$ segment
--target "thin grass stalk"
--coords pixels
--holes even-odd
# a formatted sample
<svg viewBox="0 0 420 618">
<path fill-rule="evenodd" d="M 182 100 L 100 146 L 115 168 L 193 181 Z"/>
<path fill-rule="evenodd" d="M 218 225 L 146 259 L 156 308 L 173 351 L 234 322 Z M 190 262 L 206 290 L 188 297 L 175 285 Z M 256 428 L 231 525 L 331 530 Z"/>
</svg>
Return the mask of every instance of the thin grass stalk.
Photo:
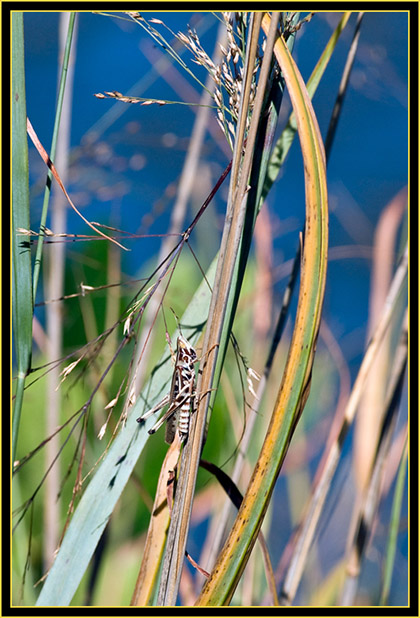
<svg viewBox="0 0 420 618">
<path fill-rule="evenodd" d="M 393 431 L 395 427 L 398 408 L 400 402 L 407 362 L 408 348 L 408 321 L 406 312 L 401 330 L 400 340 L 394 358 L 392 376 L 390 377 L 385 405 L 382 411 L 382 417 L 379 421 L 379 435 L 375 445 L 375 455 L 362 499 L 359 503 L 358 519 L 354 536 L 348 552 L 346 572 L 346 578 L 341 592 L 340 605 L 353 606 L 357 591 L 357 586 L 363 557 L 371 536 L 373 522 L 376 515 L 380 499 L 380 494 L 386 462 L 390 450 Z"/>
<path fill-rule="evenodd" d="M 43 558 L 47 571 L 52 564 L 59 537 L 60 504 L 58 500 L 60 471 L 58 465 L 53 467 L 46 479 L 44 502 L 45 522 L 43 538 Z M 60 66 L 60 74 L 67 72 L 67 88 L 63 95 L 60 123 L 59 140 L 57 140 L 56 161 L 61 173 L 63 182 L 66 183 L 70 142 L 72 89 L 74 74 L 74 55 L 66 57 L 67 67 Z M 52 362 L 61 357 L 62 353 L 63 314 L 59 303 L 49 303 L 46 308 L 47 352 L 47 362 Z M 65 243 L 55 243 L 50 246 L 48 266 L 47 298 L 56 299 L 63 296 L 65 264 Z M 60 381 L 60 369 L 58 365 L 47 375 L 46 435 L 53 435 L 55 428 L 59 426 L 61 398 L 58 388 Z M 66 213 L 67 203 L 61 191 L 57 191 L 51 205 L 51 228 L 56 233 L 66 233 Z M 74 31 L 74 21 L 69 13 L 60 13 L 60 44 L 59 59 L 64 58 Z M 46 468 L 48 469 L 55 458 L 60 447 L 60 440 L 58 434 L 46 443 Z"/>
<path fill-rule="evenodd" d="M 12 224 L 13 228 L 12 245 L 12 299 L 13 329 L 17 371 L 17 377 L 12 425 L 11 456 L 12 471 L 14 466 L 26 377 L 30 371 L 32 347 L 32 326 L 33 308 L 31 284 L 31 263 L 30 250 L 22 248 L 18 230 L 23 229 L 30 230 L 29 195 L 28 164 L 28 147 L 26 133 L 26 108 L 23 13 L 15 11 L 12 15 L 12 160 Z"/>
<path fill-rule="evenodd" d="M 375 451 L 373 447 L 376 443 L 380 424 L 378 419 L 381 416 L 385 400 L 390 368 L 393 363 L 390 356 L 390 345 L 393 334 L 389 333 L 383 345 L 382 353 L 378 358 L 374 369 L 376 378 L 367 389 L 360 406 L 360 410 L 355 426 L 354 451 L 353 464 L 357 490 L 364 491 L 366 476 L 369 472 Z M 367 331 L 369 337 L 376 322 L 390 285 L 395 259 L 396 240 L 402 217 L 406 209 L 407 203 L 407 192 L 405 187 L 387 204 L 382 213 L 376 228 L 373 243 L 373 255 L 370 298 L 369 303 L 369 315 Z"/>
<path fill-rule="evenodd" d="M 358 15 L 352 41 L 346 61 L 339 87 L 338 93 L 331 117 L 330 122 L 325 140 L 325 149 L 327 153 L 331 150 L 333 140 L 336 133 L 336 129 L 343 103 L 355 57 L 358 46 L 361 25 L 364 14 L 364 12 L 360 12 Z"/>
<path fill-rule="evenodd" d="M 49 156 L 51 161 L 54 162 L 60 124 L 66 84 L 68 67 L 75 21 L 76 13 L 72 12 L 70 15 L 66 44 L 63 61 L 63 67 L 60 80 L 57 104 L 54 125 L 53 134 Z M 44 230 L 46 225 L 51 188 L 52 179 L 53 175 L 50 169 L 48 171 L 41 216 L 40 229 L 34 265 L 33 282 L 33 301 L 35 304 L 39 276 L 42 258 L 43 244 L 45 234 Z"/>
<path fill-rule="evenodd" d="M 268 167 L 284 89 L 284 83 L 280 76 L 279 81 L 273 82 L 272 77 L 267 88 L 264 105 L 264 110 L 260 115 L 260 122 L 258 129 L 257 141 L 249 181 L 250 188 L 247 197 L 247 207 L 244 225 L 244 230 L 239 251 L 239 256 L 232 280 L 232 287 L 236 292 L 229 296 L 226 314 L 230 317 L 224 323 L 214 376 L 214 387 L 219 383 L 227 349 L 224 343 L 228 338 L 232 328 L 241 289 L 241 283 L 245 274 L 256 219 L 262 204 L 261 198 Z M 214 389 L 209 398 L 209 408 L 212 410 L 218 391 Z M 288 40 L 288 48 L 293 49 L 294 35 L 291 35 Z M 218 544 L 212 544 L 214 553 L 216 551 Z M 295 15 L 296 21 L 298 20 L 298 14 Z M 209 424 L 210 418 L 206 419 Z"/>
<path fill-rule="evenodd" d="M 193 419 L 189 439 L 182 456 L 180 474 L 168 536 L 167 549 L 164 562 L 158 600 L 159 605 L 175 605 L 184 555 L 196 478 L 201 451 L 208 406 L 208 394 L 211 389 L 226 309 L 245 216 L 246 192 L 257 128 L 266 83 L 259 80 L 256 99 L 243 162 L 241 168 L 242 152 L 245 130 L 245 121 L 248 110 L 251 80 L 256 58 L 257 44 L 262 14 L 252 14 L 241 98 L 241 105 L 234 150 L 231 180 L 225 225 L 219 257 L 203 348 L 203 355 L 200 369 L 202 373 L 198 380 L 197 391 L 203 394 Z M 257 101 L 260 108 L 258 112 Z"/>
<path fill-rule="evenodd" d="M 204 138 L 210 111 L 209 105 L 212 99 L 211 93 L 214 83 L 210 75 L 206 82 L 206 87 L 200 101 L 200 106 L 195 120 L 187 154 L 178 186 L 177 197 L 171 212 L 171 218 L 167 238 L 163 241 L 159 251 L 157 262 L 159 264 L 174 246 L 174 235 L 179 234 L 182 230 L 189 198 L 194 184 Z M 143 381 L 149 355 L 151 350 L 154 337 L 154 332 L 151 328 L 163 299 L 163 290 L 158 288 L 150 301 L 148 310 L 145 316 L 145 321 L 136 350 L 136 354 L 133 365 L 134 373 L 128 392 L 134 391 L 139 392 Z M 225 29 L 222 24 L 219 30 L 213 57 L 216 65 L 221 54 L 220 46 L 224 41 Z"/>
<path fill-rule="evenodd" d="M 262 204 L 261 197 L 266 176 L 281 104 L 283 96 L 284 84 L 282 78 L 274 81 L 271 75 L 264 98 L 264 110 L 260 115 L 257 138 L 250 175 L 243 235 L 240 243 L 239 256 L 232 279 L 232 288 L 236 292 L 229 296 L 226 313 L 229 317 L 224 323 L 214 376 L 214 387 L 219 383 L 227 349 L 224 344 L 231 332 L 241 289 L 241 283 L 244 277 L 248 260 L 256 220 Z M 216 387 L 209 397 L 209 408 L 212 409 L 217 395 Z M 292 50 L 295 36 L 291 35 L 288 40 L 288 47 Z M 221 541 L 211 546 L 214 555 Z M 208 416 L 207 420 L 206 433 L 210 419 Z M 298 13 L 294 19 L 298 20 Z M 266 47 L 265 54 L 269 54 Z"/>
<path fill-rule="evenodd" d="M 407 466 L 408 450 L 408 437 L 406 433 L 405 443 L 400 462 L 392 507 L 390 527 L 386 552 L 386 556 L 380 601 L 380 605 L 385 606 L 388 602 L 391 585 L 392 575 L 394 567 L 398 534 L 401 518 L 401 512 L 404 490 Z"/>
<path fill-rule="evenodd" d="M 112 327 L 113 324 L 117 323 L 120 317 L 121 293 L 119 286 L 113 285 L 113 282 L 121 280 L 122 271 L 121 266 L 121 250 L 112 243 L 109 243 L 107 253 L 107 274 L 106 274 L 108 285 L 106 296 L 105 322 L 105 329 Z M 102 353 L 104 361 L 104 365 L 107 366 L 114 356 L 118 343 L 118 333 L 116 329 L 113 329 L 103 346 Z"/>
<path fill-rule="evenodd" d="M 306 563 L 307 557 L 330 485 L 338 463 L 345 437 L 354 419 L 372 364 L 378 353 L 381 343 L 388 328 L 397 302 L 403 290 L 407 275 L 408 259 L 408 250 L 407 245 L 393 279 L 389 292 L 376 328 L 368 345 L 350 396 L 337 440 L 332 444 L 325 461 L 324 467 L 318 476 L 318 482 L 312 487 L 312 496 L 307 505 L 303 519 L 296 536 L 294 553 L 287 570 L 281 594 L 283 605 L 290 605 L 293 601 Z"/>
</svg>

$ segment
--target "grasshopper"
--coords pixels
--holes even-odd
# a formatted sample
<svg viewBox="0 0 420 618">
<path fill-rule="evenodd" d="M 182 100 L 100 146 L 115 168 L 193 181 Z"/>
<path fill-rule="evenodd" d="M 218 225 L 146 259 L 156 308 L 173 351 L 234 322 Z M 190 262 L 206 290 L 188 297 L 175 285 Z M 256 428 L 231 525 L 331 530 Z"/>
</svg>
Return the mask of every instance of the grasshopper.
<svg viewBox="0 0 420 618">
<path fill-rule="evenodd" d="M 153 434 L 167 421 L 165 436 L 165 441 L 170 445 L 173 440 L 177 429 L 181 441 L 185 441 L 188 436 L 191 411 L 191 407 L 195 407 L 196 390 L 194 364 L 197 362 L 197 355 L 195 350 L 185 337 L 179 335 L 177 341 L 177 347 L 174 371 L 171 386 L 170 393 L 163 398 L 157 405 L 138 418 L 137 422 L 142 423 L 153 414 L 169 404 L 168 410 L 147 433 Z"/>
</svg>

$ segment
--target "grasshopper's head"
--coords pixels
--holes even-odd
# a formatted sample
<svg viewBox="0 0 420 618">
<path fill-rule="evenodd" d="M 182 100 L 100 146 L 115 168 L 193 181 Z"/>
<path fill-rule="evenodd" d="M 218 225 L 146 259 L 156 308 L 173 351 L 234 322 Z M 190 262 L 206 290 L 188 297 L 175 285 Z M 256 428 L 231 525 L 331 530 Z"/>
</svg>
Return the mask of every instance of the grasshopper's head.
<svg viewBox="0 0 420 618">
<path fill-rule="evenodd" d="M 178 352 L 182 352 L 183 358 L 187 357 L 190 361 L 194 362 L 197 358 L 196 352 L 194 348 L 183 335 L 179 335 L 177 341 Z"/>
</svg>

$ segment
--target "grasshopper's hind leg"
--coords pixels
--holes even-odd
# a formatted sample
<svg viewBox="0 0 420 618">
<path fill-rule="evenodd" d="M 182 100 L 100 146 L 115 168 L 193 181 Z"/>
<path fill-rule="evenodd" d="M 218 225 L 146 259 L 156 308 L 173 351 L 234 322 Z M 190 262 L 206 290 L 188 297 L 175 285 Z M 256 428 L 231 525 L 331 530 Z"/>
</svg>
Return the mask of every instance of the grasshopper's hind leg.
<svg viewBox="0 0 420 618">
<path fill-rule="evenodd" d="M 145 420 L 168 404 L 170 400 L 170 396 L 166 394 L 165 398 L 154 407 L 146 412 L 146 413 L 136 419 L 137 422 L 141 424 L 141 423 L 145 422 Z"/>
</svg>

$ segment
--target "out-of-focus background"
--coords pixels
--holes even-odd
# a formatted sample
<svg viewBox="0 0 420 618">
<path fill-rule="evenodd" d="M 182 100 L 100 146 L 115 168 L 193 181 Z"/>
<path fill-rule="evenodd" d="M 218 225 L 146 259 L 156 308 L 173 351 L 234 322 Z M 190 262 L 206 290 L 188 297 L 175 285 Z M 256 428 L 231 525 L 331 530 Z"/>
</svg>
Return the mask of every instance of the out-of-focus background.
<svg viewBox="0 0 420 618">
<path fill-rule="evenodd" d="M 314 369 L 314 396 L 309 399 L 305 424 L 310 437 L 312 425 L 319 424 L 312 442 L 303 436 L 288 458 L 273 503 L 276 525 L 266 530 L 274 564 L 278 561 L 302 508 L 329 429 L 328 424 L 337 403 L 340 380 L 354 382 L 368 339 L 374 256 L 378 231 L 387 208 L 394 209 L 396 220 L 390 224 L 391 263 L 395 265 L 407 224 L 404 212 L 408 159 L 408 43 L 409 15 L 404 12 L 367 12 L 364 16 L 355 60 L 328 165 L 330 252 L 323 318 L 326 325 L 320 339 L 320 359 Z M 139 25 L 117 13 L 110 15 L 82 12 L 78 15 L 74 45 L 69 164 L 65 187 L 84 217 L 140 236 L 124 243 L 131 251 L 120 253 L 120 281 L 141 277 L 152 270 L 163 238 L 141 236 L 166 234 L 195 118 L 202 92 L 197 82 L 167 55 Z M 274 306 L 280 304 L 304 219 L 304 189 L 301 151 L 297 138 L 264 207 L 263 243 L 255 248 L 257 259 L 269 260 Z M 29 12 L 24 14 L 27 114 L 45 150 L 50 150 L 54 119 L 60 62 L 58 40 L 60 14 L 55 12 Z M 113 579 L 105 567 L 101 577 L 101 604 L 127 604 L 136 574 L 138 558 L 131 553 L 130 542 L 144 532 L 143 507 L 133 505 L 139 494 L 132 489 L 122 504 L 132 505 L 132 516 L 119 508 L 120 524 L 114 524 L 111 541 L 120 562 L 130 565 L 127 585 Z M 230 148 L 211 111 L 183 227 L 187 226 L 230 160 Z M 79 284 L 106 285 L 105 268 L 108 258 L 104 242 L 68 242 L 66 248 L 67 268 L 65 294 L 73 294 Z M 318 12 L 297 32 L 293 55 L 305 80 L 307 80 L 342 14 L 333 12 Z M 325 138 L 356 21 L 356 13 L 349 19 L 313 101 L 322 134 Z M 326 573 L 347 541 L 333 522 L 335 509 L 351 512 L 351 492 L 344 497 L 341 490 L 349 480 L 350 459 L 339 468 L 335 490 L 319 529 L 319 559 Z M 204 272 L 211 262 L 219 246 L 228 187 L 226 181 L 191 236 L 191 244 Z M 99 294 L 92 306 L 79 308 L 78 300 L 65 301 L 64 351 L 93 337 L 103 328 L 105 318 Z M 220 20 L 211 12 L 144 13 L 163 22 L 174 32 L 187 32 L 187 24 L 196 30 L 203 47 L 212 57 Z M 373 604 L 380 576 L 380 538 L 385 532 L 392 502 L 387 498 L 378 525 L 376 541 L 369 548 L 362 575 L 359 604 Z M 262 358 L 252 358 L 252 337 L 246 337 L 246 329 L 256 327 L 252 312 L 256 300 L 253 287 L 245 288 L 236 320 L 240 347 L 257 371 L 262 371 Z M 38 230 L 46 176 L 45 166 L 35 148 L 29 144 L 31 229 Z M 185 306 L 182 295 L 191 296 L 202 275 L 190 253 L 184 256 L 184 274 L 178 276 L 169 306 Z M 398 546 L 398 567 L 395 572 L 389 603 L 397 606 L 407 604 L 407 536 L 403 536 Z M 163 439 L 155 437 L 155 449 L 141 465 L 141 475 L 146 474 L 148 489 L 153 496 Z M 116 90 L 125 95 L 182 103 L 139 105 L 97 98 L 93 95 Z M 319 573 L 307 574 L 295 603 L 315 603 Z M 191 541 L 191 553 L 197 557 L 208 520 L 197 511 Z M 67 234 L 88 234 L 92 232 L 70 208 L 67 212 Z M 180 45 L 177 49 L 188 66 L 204 83 L 207 76 L 205 69 L 191 62 L 191 52 Z M 292 111 L 287 93 L 281 107 L 280 130 Z M 43 575 L 38 541 L 33 554 L 37 577 Z M 45 305 L 34 311 L 41 330 L 45 323 Z M 29 438 L 20 443 L 21 456 L 36 446 Z M 340 379 L 330 371 L 331 362 L 345 365 Z M 227 437 L 228 449 L 216 462 L 222 465 L 234 448 Z M 296 483 L 302 482 L 302 488 L 292 498 L 290 474 Z M 42 338 L 40 334 L 33 358 L 42 359 Z M 154 26 L 173 42 L 172 34 L 157 22 Z M 37 302 L 46 300 L 42 277 Z M 160 332 L 158 359 L 165 343 L 164 330 Z M 290 500 L 288 512 L 279 508 L 285 499 Z M 336 538 L 336 544 L 321 543 L 325 537 Z M 42 429 L 36 431 L 38 442 L 43 439 Z M 121 293 L 131 297 L 135 287 Z M 210 489 L 203 480 L 203 496 Z M 82 591 L 75 602 L 84 603 Z M 337 348 L 337 356 L 326 354 Z M 222 428 L 218 439 L 226 438 Z M 97 311 L 95 320 L 88 314 Z"/>
</svg>

